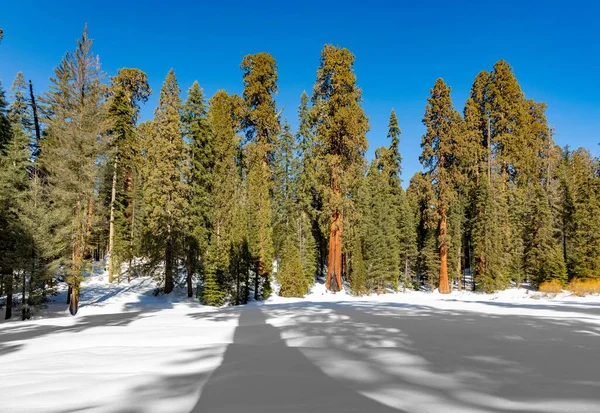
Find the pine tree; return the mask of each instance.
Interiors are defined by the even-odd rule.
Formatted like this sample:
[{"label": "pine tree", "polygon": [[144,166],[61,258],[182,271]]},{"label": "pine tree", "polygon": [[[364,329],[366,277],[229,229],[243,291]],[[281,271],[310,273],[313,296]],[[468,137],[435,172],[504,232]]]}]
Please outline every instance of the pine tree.
[{"label": "pine tree", "polygon": [[439,259],[439,250],[437,246],[437,221],[435,215],[435,205],[434,201],[435,195],[431,179],[427,173],[418,172],[411,178],[407,193],[408,204],[413,213],[414,218],[418,252],[416,259],[415,269],[417,274],[417,281],[427,280],[432,289],[438,284],[440,268]]},{"label": "pine tree", "polygon": [[[121,158],[125,156],[123,152],[132,147],[132,142],[135,138],[134,116],[132,108],[126,95],[124,90],[118,89],[112,98],[108,112],[108,118],[113,122],[108,132],[110,143],[112,162],[112,178],[110,208],[109,233],[108,260],[108,281],[113,283],[113,275],[116,266],[120,274],[120,265],[126,257],[128,248],[125,247],[125,242],[114,242],[117,236],[121,240],[129,235],[127,228],[123,228],[123,194],[121,193],[117,201],[117,191],[118,177],[123,175],[122,169],[123,167]],[[120,216],[118,236],[116,235],[115,226],[117,215]],[[120,248],[114,248],[117,244]]]},{"label": "pine tree", "polygon": [[400,237],[398,223],[398,212],[397,197],[399,193],[398,188],[390,184],[391,170],[395,166],[388,161],[393,158],[388,148],[378,148],[370,167],[365,181],[366,185],[366,198],[365,207],[362,213],[365,221],[364,248],[364,259],[367,270],[370,288],[376,289],[378,294],[384,291],[385,287],[390,285],[397,290],[400,262]]},{"label": "pine tree", "polygon": [[281,263],[277,273],[277,279],[280,285],[279,295],[286,297],[302,297],[308,292],[307,283],[304,274],[301,257],[299,252],[292,237],[288,237],[284,242],[282,249],[282,256]]},{"label": "pine tree", "polygon": [[190,187],[188,204],[190,209],[187,213],[188,227],[186,241],[186,249],[187,285],[189,298],[193,295],[192,286],[192,278],[195,273],[200,271],[202,262],[208,245],[210,225],[210,194],[213,190],[211,179],[214,161],[214,149],[210,134],[210,128],[207,118],[207,107],[202,90],[198,82],[194,82],[188,93],[188,97],[183,107],[183,122],[185,137],[189,144],[190,171],[188,181]]},{"label": "pine tree", "polygon": [[348,50],[330,45],[325,45],[321,53],[320,65],[317,71],[317,78],[313,91],[311,116],[315,123],[315,135],[320,155],[324,161],[323,170],[325,181],[329,183],[329,187],[324,189],[323,199],[330,219],[329,226],[329,245],[326,286],[333,291],[342,289],[342,266],[344,209],[348,209],[349,195],[356,189],[364,170],[364,156],[367,146],[366,134],[369,128],[368,120],[360,104],[362,100],[362,91],[356,84],[356,76],[353,69],[354,57]]},{"label": "pine tree", "polygon": [[0,225],[2,229],[0,233],[0,270],[7,295],[5,319],[12,318],[12,306],[14,287],[19,280],[23,288],[22,305],[25,305],[25,294],[26,274],[30,271],[32,239],[27,227],[23,223],[21,219],[23,203],[28,194],[28,188],[29,184],[28,173],[31,166],[30,158],[29,141],[17,118],[10,132],[12,137],[5,147],[5,153],[0,155],[0,211]]},{"label": "pine tree", "polygon": [[0,154],[5,153],[6,147],[12,139],[12,134],[11,127],[9,119],[9,113],[7,113],[7,109],[8,105],[6,99],[5,93],[0,80]]},{"label": "pine tree", "polygon": [[[306,238],[306,242],[312,244],[307,251],[311,252],[305,256],[303,268],[314,276],[316,272],[311,270],[315,268],[318,277],[323,278],[326,261],[327,247],[326,238],[323,232],[328,230],[324,224],[323,203],[322,195],[323,191],[323,183],[320,178],[322,173],[321,162],[318,158],[318,150],[313,130],[313,123],[310,117],[309,98],[307,93],[303,92],[301,96],[301,102],[298,113],[299,128],[296,136],[299,162],[296,187],[297,204],[301,211],[301,228]],[[315,263],[311,262],[310,256],[313,252],[312,247],[313,242],[316,249]]]},{"label": "pine tree", "polygon": [[249,233],[249,245],[251,253],[255,258],[255,279],[254,298],[266,297],[270,292],[270,277],[273,260],[272,197],[272,171],[274,145],[281,128],[274,98],[277,91],[277,68],[276,63],[272,56],[266,53],[245,56],[240,67],[243,71],[244,87],[243,97],[246,107],[246,113],[243,120],[243,127],[246,132],[246,138],[250,142],[247,148],[248,164],[247,181],[249,202],[248,217],[250,225]]},{"label": "pine tree", "polygon": [[273,236],[275,256],[278,261],[284,258],[284,246],[295,229],[292,221],[297,210],[296,203],[297,204],[295,182],[298,171],[297,159],[295,159],[295,138],[291,131],[290,125],[285,119],[282,132],[276,143],[274,153],[273,176],[274,180],[273,197]]},{"label": "pine tree", "polygon": [[553,237],[552,217],[548,202],[547,194],[539,183],[534,185],[527,198],[530,205],[527,207],[528,213],[525,221],[524,232],[524,270],[529,279],[537,286],[543,281],[558,280],[564,284],[567,280],[567,275],[566,268],[559,245]]},{"label": "pine tree", "polygon": [[99,137],[106,130],[104,98],[104,89],[101,83],[103,76],[96,56],[91,51],[92,42],[88,37],[86,27],[75,51],[67,54],[55,71],[55,77],[51,79],[51,88],[44,98],[46,118],[46,137],[42,142],[40,162],[42,168],[47,174],[50,207],[49,212],[53,225],[52,234],[54,234],[52,255],[56,264],[61,263],[65,264],[69,286],[69,302],[71,314],[75,314],[78,310],[79,292],[90,233],[93,214],[94,196],[100,153]]},{"label": "pine tree", "polygon": [[447,256],[449,244],[447,228],[448,215],[451,203],[456,198],[453,180],[456,175],[456,164],[454,156],[454,143],[460,133],[460,127],[461,117],[453,108],[450,96],[450,88],[439,78],[431,92],[423,121],[428,130],[422,139],[423,152],[420,159],[433,182],[435,193],[435,212],[437,216],[439,232],[438,238],[440,266],[439,281],[439,293],[449,293]]},{"label": "pine tree", "polygon": [[[225,91],[220,90],[211,98],[207,118],[210,131],[210,140],[213,146],[214,161],[210,178],[211,187],[216,190],[209,192],[210,218],[210,229],[203,283],[202,300],[207,305],[222,305],[225,299],[226,287],[224,280],[228,268],[237,272],[233,275],[236,281],[235,302],[244,301],[241,292],[237,287],[237,282],[242,276],[244,262],[247,257],[244,237],[245,232],[241,225],[245,220],[245,216],[239,214],[245,205],[238,165],[236,161],[239,145],[239,139],[236,133],[238,126],[235,117],[237,96],[229,96]],[[232,249],[239,252],[234,263],[230,256]]]},{"label": "pine tree", "polygon": [[389,150],[385,151],[387,155],[384,159],[385,163],[384,168],[389,176],[389,182],[390,194],[394,208],[394,214],[396,221],[397,234],[393,235],[390,242],[392,249],[397,250],[400,268],[404,289],[410,283],[410,279],[414,268],[417,251],[416,229],[414,221],[414,217],[408,202],[406,194],[401,185],[401,181],[400,177],[402,170],[401,164],[402,160],[399,148],[400,138],[401,132],[396,114],[394,110],[391,111],[387,136],[390,141]]},{"label": "pine tree", "polygon": [[569,278],[600,278],[600,170],[599,161],[593,158],[589,152],[583,149],[579,149],[571,152],[566,149],[562,164],[562,184],[563,198],[562,202],[563,256],[567,266]]},{"label": "pine tree", "polygon": [[153,124],[154,129],[148,142],[146,171],[145,192],[146,204],[149,210],[148,220],[149,226],[158,244],[164,253],[165,275],[164,293],[170,293],[174,288],[174,272],[178,249],[180,245],[184,216],[187,206],[187,197],[188,185],[182,178],[187,172],[184,157],[184,145],[182,133],[180,89],[177,83],[174,71],[170,70],[160,91],[159,105],[156,109]]}]

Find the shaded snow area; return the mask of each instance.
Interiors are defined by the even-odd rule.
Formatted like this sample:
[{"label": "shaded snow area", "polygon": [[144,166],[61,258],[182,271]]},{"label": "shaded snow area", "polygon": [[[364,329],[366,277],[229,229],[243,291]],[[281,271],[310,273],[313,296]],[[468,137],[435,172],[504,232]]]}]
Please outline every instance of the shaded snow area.
[{"label": "shaded snow area", "polygon": [[108,285],[101,276],[92,277],[82,287],[81,309],[76,317],[68,317],[63,290],[40,318],[25,322],[13,321],[0,324],[0,411],[45,412],[253,412],[257,413],[306,412],[441,412],[445,413],[506,412],[600,412],[600,297],[546,296],[524,290],[510,290],[493,295],[457,292],[444,296],[435,293],[413,292],[364,297],[328,293],[318,283],[304,300],[272,297],[265,302],[236,307],[211,308],[185,297],[181,289],[168,296],[152,296],[156,286],[150,278],[140,278],[128,283]]}]

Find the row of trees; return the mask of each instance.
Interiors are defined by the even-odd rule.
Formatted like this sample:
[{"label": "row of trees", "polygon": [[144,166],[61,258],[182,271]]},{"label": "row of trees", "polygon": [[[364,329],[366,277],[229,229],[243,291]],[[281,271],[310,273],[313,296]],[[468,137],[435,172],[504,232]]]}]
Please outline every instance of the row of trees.
[{"label": "row of trees", "polygon": [[302,94],[298,112],[298,129],[295,134],[276,106],[277,62],[267,52],[246,56],[241,63],[244,91],[241,97],[221,90],[207,101],[197,81],[190,87],[184,102],[174,71],[167,74],[152,121],[139,122],[140,107],[152,93],[145,74],[137,69],[121,69],[112,79],[105,77],[85,30],[73,53],[68,53],[55,70],[50,89],[39,98],[20,72],[12,85],[10,102],[0,93],[0,201],[2,294],[7,295],[8,318],[16,289],[20,288],[22,310],[41,303],[58,278],[68,282],[71,314],[77,313],[80,285],[92,262],[106,258],[109,281],[151,274],[163,280],[165,294],[184,281],[191,298],[197,285],[199,298],[208,305],[239,304],[268,296],[274,269],[281,296],[303,296],[318,277],[325,280],[328,290],[339,291],[345,283],[357,294],[410,287],[422,280],[446,293],[455,285],[461,289],[464,271],[472,271],[476,287],[489,291],[505,288],[511,283],[600,276],[600,182],[598,161],[585,150],[559,149],[554,143],[544,115],[545,105],[525,98],[509,65],[503,61],[477,76],[462,115],[453,106],[449,87],[439,78],[433,87],[425,111],[421,161],[425,170],[413,176],[406,192],[401,185],[400,126],[393,110],[389,119],[388,146],[377,149],[370,164],[365,157],[369,121],[361,106],[362,97],[353,68],[354,57],[347,49],[326,45],[322,51],[312,95]]}]

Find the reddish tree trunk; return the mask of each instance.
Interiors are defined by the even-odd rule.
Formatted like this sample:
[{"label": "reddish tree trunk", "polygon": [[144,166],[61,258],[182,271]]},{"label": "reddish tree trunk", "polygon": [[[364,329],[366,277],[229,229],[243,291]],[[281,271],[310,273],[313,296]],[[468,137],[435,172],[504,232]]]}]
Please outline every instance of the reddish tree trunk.
[{"label": "reddish tree trunk", "polygon": [[441,213],[440,224],[440,240],[441,240],[439,248],[440,267],[439,276],[439,292],[442,294],[446,294],[450,293],[448,277],[447,249],[447,240],[446,242],[447,234],[447,219],[445,213]]},{"label": "reddish tree trunk", "polygon": [[333,215],[330,230],[328,266],[328,272],[326,280],[326,288],[335,292],[341,290],[342,284],[342,236],[342,213],[336,210]]}]

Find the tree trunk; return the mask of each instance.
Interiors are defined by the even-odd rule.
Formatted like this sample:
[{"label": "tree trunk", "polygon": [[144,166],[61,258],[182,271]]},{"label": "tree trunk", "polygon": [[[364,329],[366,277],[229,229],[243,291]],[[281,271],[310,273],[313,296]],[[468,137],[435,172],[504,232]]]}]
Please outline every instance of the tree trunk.
[{"label": "tree trunk", "polygon": [[169,230],[169,236],[168,234],[165,250],[165,285],[164,292],[167,294],[171,293],[174,287],[173,276],[173,242],[170,229]]},{"label": "tree trunk", "polygon": [[192,276],[194,271],[191,257],[188,257],[186,281],[187,287],[187,294],[189,298],[193,297]]},{"label": "tree trunk", "polygon": [[12,269],[8,270],[10,271],[6,271],[7,275],[3,277],[5,281],[6,299],[6,304],[5,319],[10,319],[12,316],[12,311],[13,289],[13,278]]},{"label": "tree trunk", "polygon": [[439,292],[442,294],[446,294],[450,293],[449,287],[448,276],[447,249],[447,218],[445,212],[442,211],[440,214],[440,240],[441,240],[439,248],[440,267],[439,274]]},{"label": "tree trunk", "polygon": [[405,258],[405,267],[404,274],[403,289],[403,293],[406,292],[406,284],[408,280],[408,255],[406,255]]},{"label": "tree trunk", "polygon": [[31,104],[33,116],[35,132],[36,140],[35,154],[33,155],[37,158],[40,154],[40,148],[41,134],[38,115],[37,110],[37,105],[35,100],[35,96],[33,92],[32,80],[29,80],[29,87]]},{"label": "tree trunk", "polygon": [[342,260],[342,240],[341,236],[342,228],[342,215],[340,211],[335,211],[333,214],[330,230],[329,249],[326,284],[326,288],[335,292],[341,290],[342,284],[341,272],[342,270],[341,266]]},{"label": "tree trunk", "polygon": [[114,262],[113,255],[115,231],[115,210],[116,194],[117,178],[118,158],[117,154],[114,161],[113,168],[112,185],[110,207],[109,235],[108,257],[109,261],[108,264],[108,279],[109,283],[112,283],[114,279]]},{"label": "tree trunk", "polygon": [[81,273],[82,265],[83,241],[82,243],[82,237],[75,240],[73,246],[73,262],[71,270],[72,271],[71,278],[69,285],[69,310],[71,315],[76,315],[78,311],[79,298],[80,282],[79,278]]},{"label": "tree trunk", "polygon": [[254,300],[257,301],[259,297],[259,280],[260,274],[259,270],[260,264],[258,260],[255,265],[255,276],[254,295]]},{"label": "tree trunk", "polygon": [[79,289],[80,291],[79,285],[75,285],[75,286],[71,288],[71,296],[69,308],[71,315],[76,315],[78,311],[79,301]]}]

